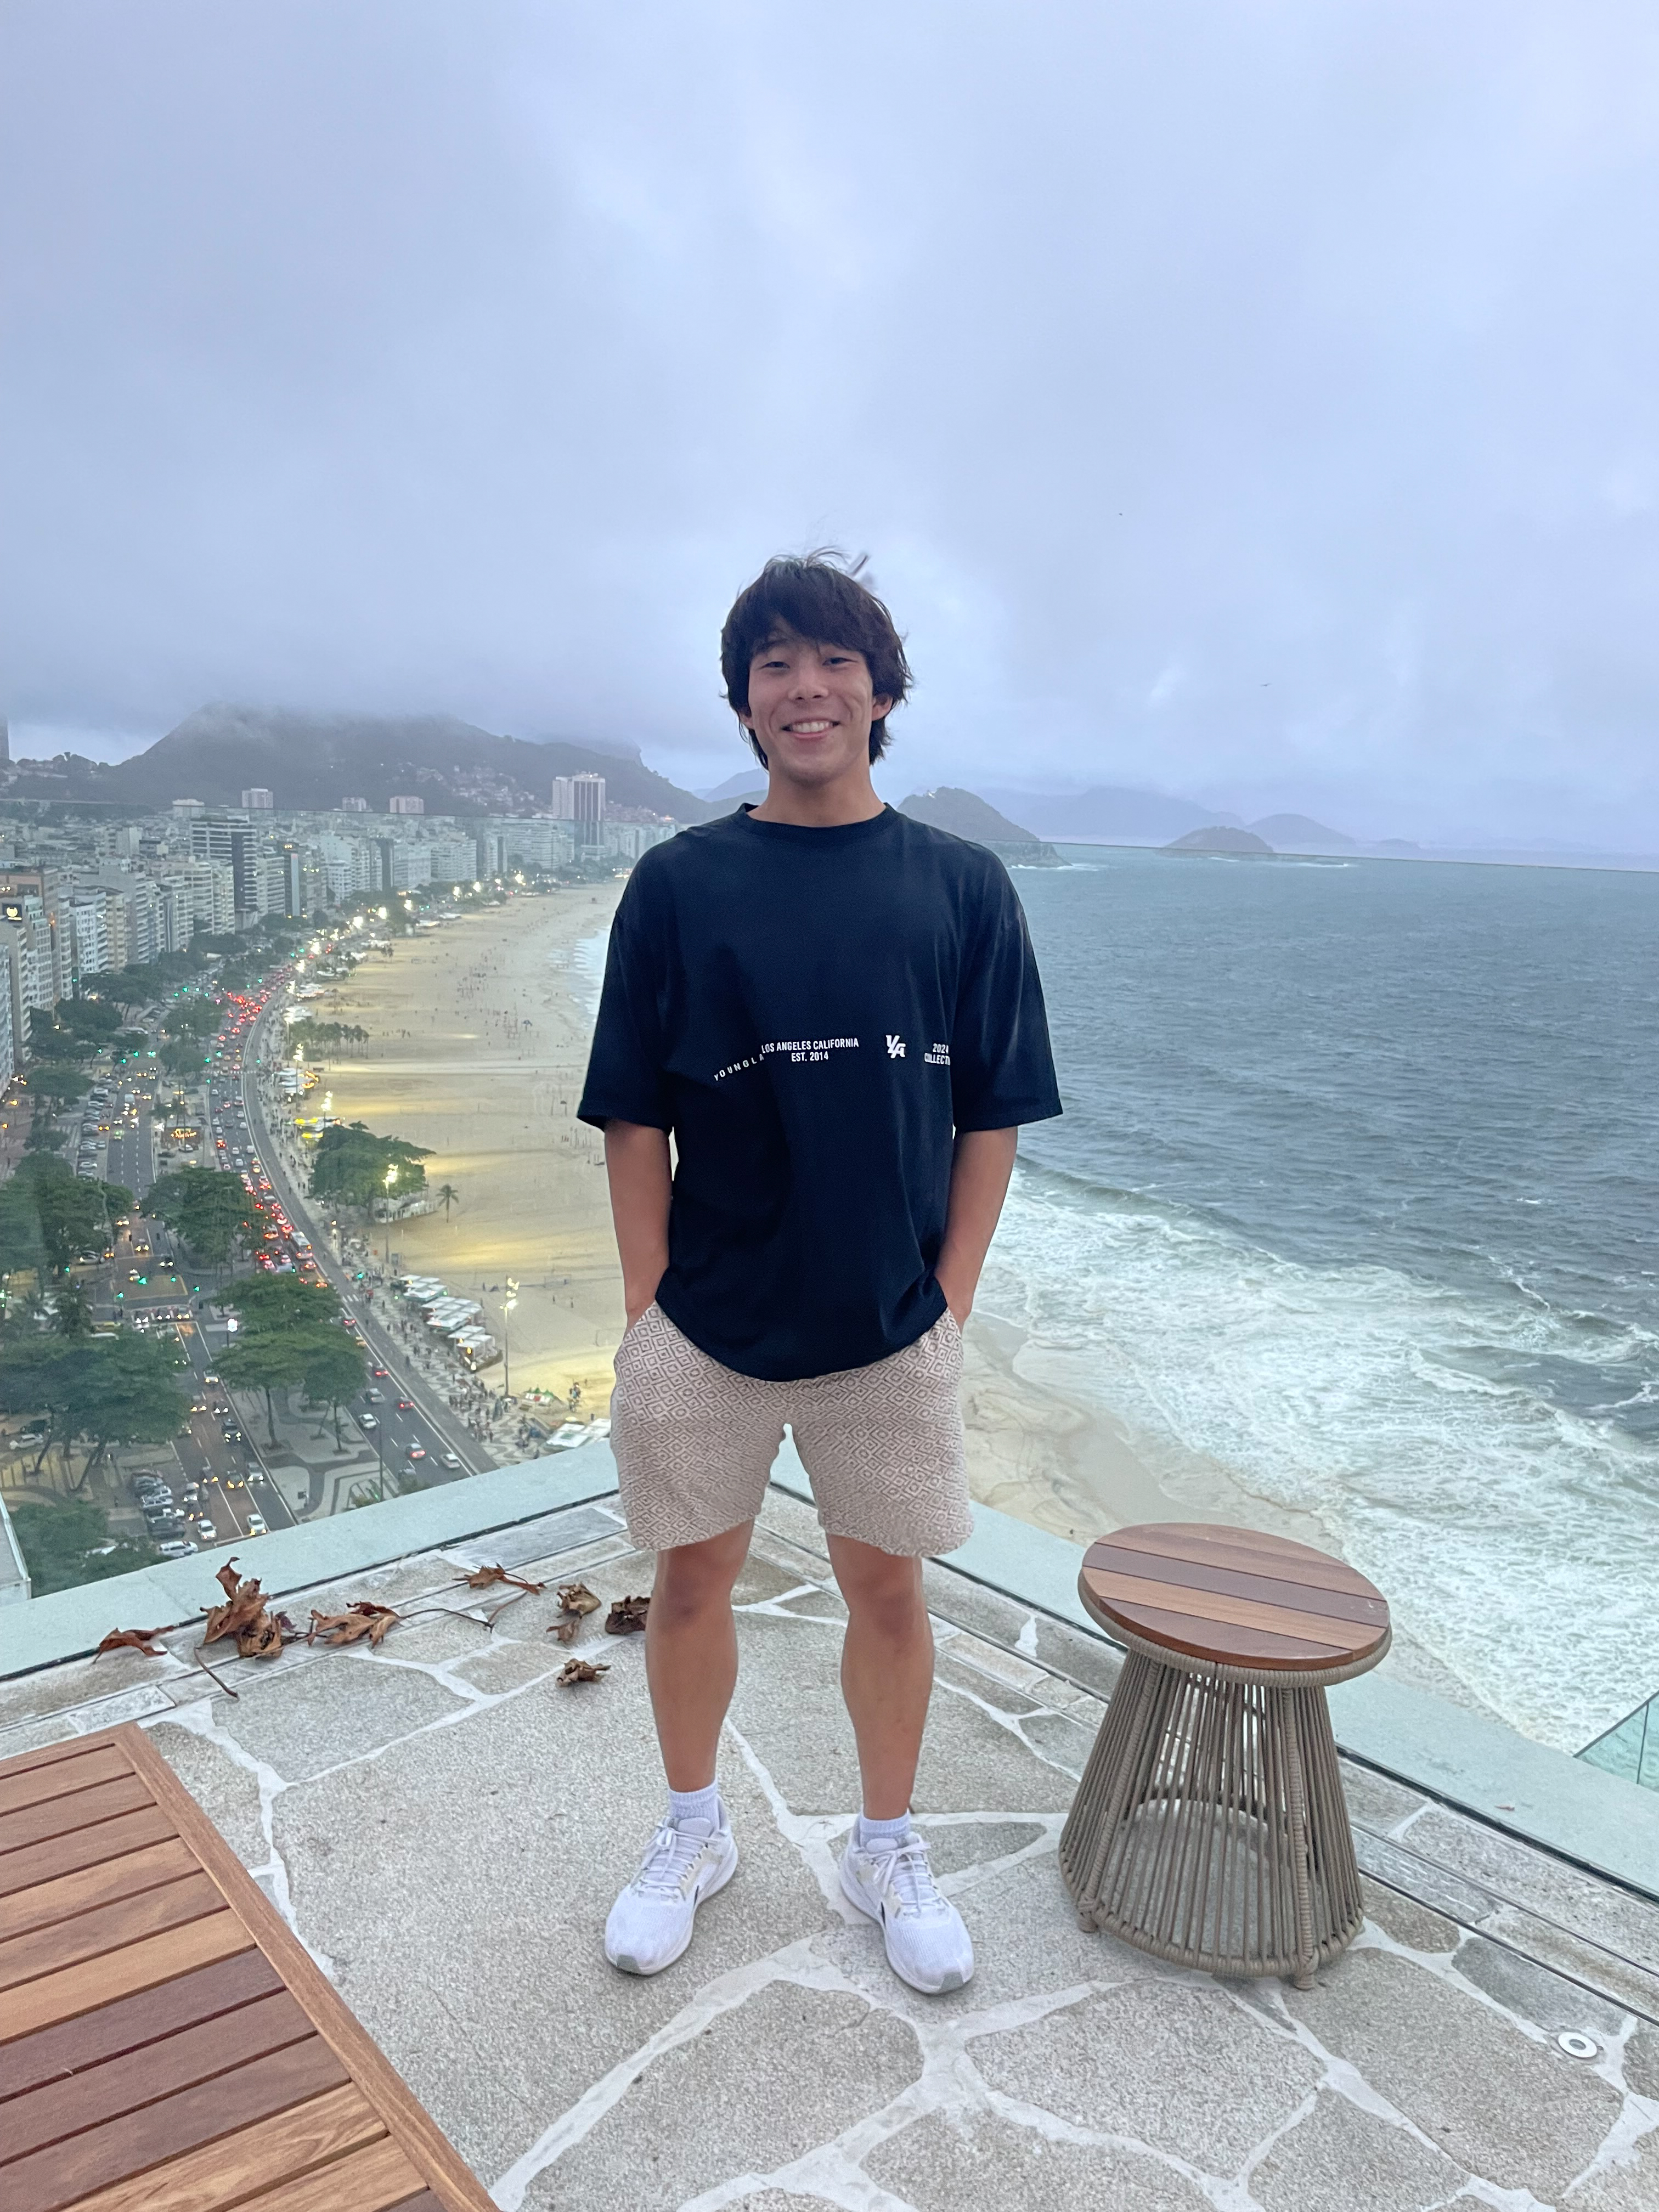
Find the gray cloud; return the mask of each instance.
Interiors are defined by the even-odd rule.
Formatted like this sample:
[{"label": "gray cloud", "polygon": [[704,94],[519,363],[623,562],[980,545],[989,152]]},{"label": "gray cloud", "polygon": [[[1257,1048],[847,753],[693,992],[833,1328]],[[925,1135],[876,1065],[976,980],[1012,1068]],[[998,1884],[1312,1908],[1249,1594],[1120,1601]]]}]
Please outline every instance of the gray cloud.
[{"label": "gray cloud", "polygon": [[1252,809],[1303,806],[1379,835],[1461,829],[1659,845],[1651,732],[1659,696],[1658,30],[1637,0],[1587,9],[1501,0],[1163,0],[1157,7],[929,0],[578,5],[292,0],[10,0],[4,164],[8,704],[29,730],[161,731],[208,696],[453,712],[517,732],[631,738],[682,781],[741,764],[718,690],[714,637],[729,596],[769,550],[830,538],[871,553],[921,677],[892,775],[900,781],[1133,781]]}]

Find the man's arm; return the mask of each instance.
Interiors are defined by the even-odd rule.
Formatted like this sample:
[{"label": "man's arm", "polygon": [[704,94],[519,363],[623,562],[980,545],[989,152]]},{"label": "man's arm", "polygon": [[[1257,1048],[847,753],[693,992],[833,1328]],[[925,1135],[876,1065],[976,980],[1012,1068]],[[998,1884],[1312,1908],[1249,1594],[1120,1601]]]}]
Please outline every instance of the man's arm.
[{"label": "man's arm", "polygon": [[956,1138],[945,1236],[934,1273],[958,1327],[963,1326],[971,1310],[978,1280],[1002,1209],[1016,1155],[1018,1129],[1012,1128],[962,1132]]},{"label": "man's arm", "polygon": [[612,1118],[605,1124],[605,1149],[614,1225],[623,1272],[626,1319],[630,1325],[652,1303],[669,1260],[668,1231],[672,1184],[668,1136],[663,1129]]}]

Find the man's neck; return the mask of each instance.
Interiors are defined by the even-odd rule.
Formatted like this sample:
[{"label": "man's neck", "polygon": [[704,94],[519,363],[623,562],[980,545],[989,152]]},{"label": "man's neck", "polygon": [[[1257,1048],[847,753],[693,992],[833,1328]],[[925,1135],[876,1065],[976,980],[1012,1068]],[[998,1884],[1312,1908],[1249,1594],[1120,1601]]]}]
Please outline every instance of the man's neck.
[{"label": "man's neck", "polygon": [[807,785],[785,778],[776,768],[769,768],[769,788],[765,799],[750,811],[753,820],[816,828],[842,826],[872,818],[885,811],[884,804],[875,793],[866,763],[859,772],[856,769],[822,784]]}]

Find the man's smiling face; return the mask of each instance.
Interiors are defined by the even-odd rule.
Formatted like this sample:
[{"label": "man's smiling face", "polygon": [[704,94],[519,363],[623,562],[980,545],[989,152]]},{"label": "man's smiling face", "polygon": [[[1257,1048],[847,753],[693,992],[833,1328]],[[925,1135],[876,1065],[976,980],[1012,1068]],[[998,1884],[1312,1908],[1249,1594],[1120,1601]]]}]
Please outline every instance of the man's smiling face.
[{"label": "man's smiling face", "polygon": [[749,708],[744,719],[772,768],[797,784],[822,785],[860,767],[867,772],[872,723],[890,710],[891,700],[874,696],[867,662],[858,649],[806,640],[781,629],[767,640],[751,658],[749,676]]}]

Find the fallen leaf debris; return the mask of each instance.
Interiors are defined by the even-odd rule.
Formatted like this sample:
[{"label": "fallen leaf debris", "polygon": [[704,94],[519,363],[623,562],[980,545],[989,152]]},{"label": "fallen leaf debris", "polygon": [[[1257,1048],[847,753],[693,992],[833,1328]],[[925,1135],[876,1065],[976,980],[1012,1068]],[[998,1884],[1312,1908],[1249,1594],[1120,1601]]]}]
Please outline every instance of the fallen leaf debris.
[{"label": "fallen leaf debris", "polygon": [[165,1648],[154,1640],[161,1633],[161,1630],[116,1629],[108,1632],[100,1642],[94,1656],[121,1648],[131,1648],[154,1656],[167,1656]]},{"label": "fallen leaf debris", "polygon": [[645,1631],[650,1597],[625,1595],[612,1602],[604,1626],[605,1633],[619,1636]]},{"label": "fallen leaf debris", "polygon": [[566,1686],[579,1683],[596,1680],[609,1670],[607,1662],[592,1662],[573,1656],[566,1662],[555,1679],[556,1686]]},{"label": "fallen leaf debris", "polygon": [[560,1586],[556,1593],[557,1602],[562,1610],[580,1617],[598,1610],[602,1601],[583,1583],[575,1583]]},{"label": "fallen leaf debris", "polygon": [[366,1601],[356,1602],[340,1613],[323,1614],[313,1608],[307,1644],[314,1643],[319,1637],[331,1644],[343,1645],[365,1639],[377,1648],[400,1617],[392,1608]]}]

